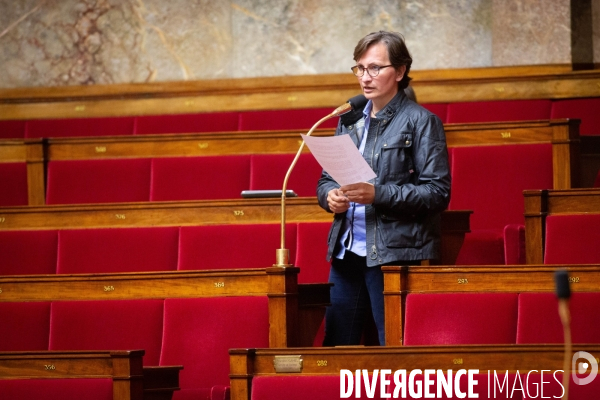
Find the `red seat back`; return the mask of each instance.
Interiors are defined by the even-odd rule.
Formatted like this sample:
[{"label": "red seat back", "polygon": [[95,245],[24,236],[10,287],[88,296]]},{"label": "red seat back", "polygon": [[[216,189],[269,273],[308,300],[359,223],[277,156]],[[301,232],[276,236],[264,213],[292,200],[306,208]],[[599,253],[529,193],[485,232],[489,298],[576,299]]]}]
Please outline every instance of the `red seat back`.
[{"label": "red seat back", "polygon": [[112,300],[90,301],[54,301],[51,306],[51,316],[49,350],[135,350],[144,349],[143,365],[152,366],[158,365],[162,338],[163,300]]},{"label": "red seat back", "polygon": [[0,342],[0,351],[43,351],[48,350],[48,344],[50,321],[50,302],[0,302],[0,321],[2,321],[2,334]]},{"label": "red seat back", "polygon": [[250,183],[250,155],[236,155],[234,156],[188,157],[168,158],[159,158],[152,160],[152,171],[150,200],[155,201],[225,199],[241,198],[241,191],[249,189]]},{"label": "red seat back", "polygon": [[458,102],[448,104],[447,111],[447,123],[464,123],[487,122],[515,121],[530,120],[546,120],[550,118],[551,103],[550,100],[543,100],[511,100],[468,102]]},{"label": "red seat back", "polygon": [[544,264],[600,264],[600,214],[575,214],[573,215],[551,215],[546,218],[546,226]]},{"label": "red seat back", "polygon": [[412,293],[407,295],[404,340],[404,345],[439,345],[462,344],[514,344],[516,340],[517,310],[518,295],[511,293],[477,293],[469,294],[459,293],[437,294],[416,294]]},{"label": "red seat back", "polygon": [[[280,236],[280,224],[251,224],[245,225],[233,224],[231,225],[197,226],[181,227],[179,250],[179,270],[216,269],[249,268],[264,268],[269,267],[276,263],[276,249],[280,248],[281,243]],[[296,240],[296,224],[286,224],[286,246],[290,251],[290,260],[294,260]]]},{"label": "red seat back", "polygon": [[556,100],[552,102],[551,117],[553,119],[564,118],[577,119],[581,120],[579,131],[580,135],[600,135],[600,113],[598,112],[600,109],[600,98],[587,98],[583,99],[568,99]]},{"label": "red seat back", "polygon": [[206,113],[188,114],[164,115],[140,116],[136,118],[135,134],[189,133],[237,131],[239,118],[237,112],[222,112],[220,113]]},{"label": "red seat back", "polygon": [[109,378],[80,378],[48,379],[0,379],[0,391],[3,400],[41,399],[48,400],[83,399],[90,400],[113,400],[113,381]]},{"label": "red seat back", "polygon": [[[259,155],[252,155],[251,162],[250,185],[250,189],[255,190],[280,190],[282,189],[285,176],[294,158],[295,154],[261,154]],[[293,190],[298,196],[311,197],[316,196],[316,190],[317,184],[322,172],[322,168],[311,153],[302,153],[299,158],[290,176],[287,186],[287,190]]]},{"label": "red seat back", "polygon": [[50,274],[55,274],[57,265],[58,233],[54,230],[37,230],[33,231],[0,231],[0,254],[2,254],[2,260],[0,263],[0,275]]},{"label": "red seat back", "polygon": [[429,104],[422,104],[420,105],[433,113],[439,117],[443,124],[447,122],[447,112],[448,104],[444,103],[433,103]]},{"label": "red seat back", "polygon": [[[558,301],[554,293],[520,293],[518,305],[519,309],[517,332],[517,344],[546,343],[563,343],[563,331],[558,312]],[[600,330],[598,326],[600,319],[600,293],[577,292],[572,294],[569,303],[571,318],[571,330],[573,343],[591,343],[600,344]]]},{"label": "red seat back", "polygon": [[0,139],[25,138],[26,120],[0,120]]},{"label": "red seat back", "polygon": [[180,385],[182,389],[210,388],[216,385],[229,386],[229,348],[257,348],[269,346],[269,321],[267,296],[256,297],[222,297],[183,299],[165,299],[164,325],[160,365],[183,365],[184,369],[180,373]]},{"label": "red seat back", "polygon": [[103,117],[99,118],[83,118],[61,119],[51,119],[31,120],[27,121],[26,134],[27,138],[73,137],[82,136],[103,136],[132,135],[134,130],[134,117]]},{"label": "red seat back", "polygon": [[298,283],[317,283],[328,282],[330,266],[330,263],[326,260],[327,252],[327,243],[329,231],[331,224],[330,222],[306,222],[298,224],[295,266],[300,267],[300,271],[298,278]]},{"label": "red seat back", "polygon": [[57,273],[63,274],[84,273],[108,273],[175,270],[177,265],[177,252],[179,233],[179,227],[158,227],[156,228],[118,228],[98,229],[64,230],[59,232],[58,260]]},{"label": "red seat back", "polygon": [[48,174],[46,204],[69,204],[148,201],[150,197],[150,159],[104,159],[102,160],[84,160],[50,161],[48,165]]},{"label": "red seat back", "polygon": [[[279,110],[253,111],[241,112],[239,120],[239,131],[262,130],[279,130],[302,129],[308,131],[313,125],[333,111],[333,108],[315,108],[313,109],[299,109]],[[334,117],[322,123],[318,128],[336,128],[339,118]]]},{"label": "red seat back", "polygon": [[524,203],[522,191],[530,189],[551,189],[553,185],[552,148],[550,144],[534,144],[528,145],[483,146],[454,148],[452,158],[452,195],[449,208],[455,210],[465,209],[474,211],[470,221],[472,229],[496,229],[502,231],[507,224],[524,224]]},{"label": "red seat back", "polygon": [[2,190],[0,190],[0,207],[11,206],[17,206],[28,205],[28,200],[27,164],[23,162],[7,163],[0,163],[0,185],[2,186]]}]

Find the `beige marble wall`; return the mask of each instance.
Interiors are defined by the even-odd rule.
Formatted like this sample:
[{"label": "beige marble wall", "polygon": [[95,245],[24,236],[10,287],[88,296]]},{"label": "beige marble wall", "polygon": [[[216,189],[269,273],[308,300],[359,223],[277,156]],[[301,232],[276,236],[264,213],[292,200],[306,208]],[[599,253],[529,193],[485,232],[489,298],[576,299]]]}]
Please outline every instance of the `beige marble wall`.
[{"label": "beige marble wall", "polygon": [[227,0],[0,0],[0,87],[47,86],[297,75],[350,72],[353,49],[359,38],[374,30],[385,29],[403,32],[414,60],[413,69],[440,69],[570,62],[569,19],[569,0],[382,0],[375,2],[348,0]]},{"label": "beige marble wall", "polygon": [[596,65],[600,64],[600,0],[592,0],[593,29],[593,36],[594,58],[594,62]]}]

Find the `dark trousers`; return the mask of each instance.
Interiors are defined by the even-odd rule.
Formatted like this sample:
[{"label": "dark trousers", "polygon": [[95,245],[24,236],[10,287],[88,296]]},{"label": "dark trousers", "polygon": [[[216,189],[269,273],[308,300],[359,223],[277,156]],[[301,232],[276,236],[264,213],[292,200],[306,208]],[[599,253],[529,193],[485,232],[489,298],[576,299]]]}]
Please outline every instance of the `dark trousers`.
[{"label": "dark trousers", "polygon": [[331,289],[331,306],[327,308],[325,319],[325,331],[324,346],[350,345],[356,345],[360,344],[366,320],[371,310],[377,330],[380,345],[385,345],[384,311],[383,288],[383,275],[380,266],[372,267],[366,267],[366,257],[361,257],[347,250],[343,259],[334,259],[331,266],[329,282],[335,284]]}]

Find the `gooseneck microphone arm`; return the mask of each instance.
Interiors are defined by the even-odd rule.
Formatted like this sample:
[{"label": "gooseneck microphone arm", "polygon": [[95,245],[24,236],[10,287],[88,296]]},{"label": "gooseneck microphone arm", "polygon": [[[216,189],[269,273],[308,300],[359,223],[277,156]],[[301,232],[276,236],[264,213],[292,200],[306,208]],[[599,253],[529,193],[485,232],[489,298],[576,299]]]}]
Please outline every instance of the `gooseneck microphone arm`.
[{"label": "gooseneck microphone arm", "polygon": [[[285,246],[285,232],[286,212],[285,208],[286,204],[286,191],[289,178],[304,148],[305,143],[303,141],[299,149],[294,158],[285,176],[282,189],[281,200],[281,239],[280,248],[276,250],[276,262],[275,266],[281,267],[290,266],[289,259],[289,251]],[[338,107],[332,112],[315,123],[306,135],[310,136],[317,127],[325,121],[334,117],[338,117],[357,109],[360,105],[364,106],[366,103],[366,98],[363,104],[364,96],[360,95],[351,99],[346,103]]]}]

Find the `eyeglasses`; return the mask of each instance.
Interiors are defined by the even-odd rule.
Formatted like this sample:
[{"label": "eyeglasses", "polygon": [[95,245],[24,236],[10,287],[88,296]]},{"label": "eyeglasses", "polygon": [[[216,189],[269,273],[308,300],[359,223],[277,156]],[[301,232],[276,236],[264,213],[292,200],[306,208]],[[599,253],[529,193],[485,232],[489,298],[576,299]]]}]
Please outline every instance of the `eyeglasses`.
[{"label": "eyeglasses", "polygon": [[360,65],[357,65],[351,68],[351,69],[355,76],[359,77],[363,76],[365,71],[367,71],[367,74],[371,77],[375,77],[379,75],[380,70],[388,67],[392,67],[394,65],[387,65],[383,66],[373,65],[366,68]]}]

